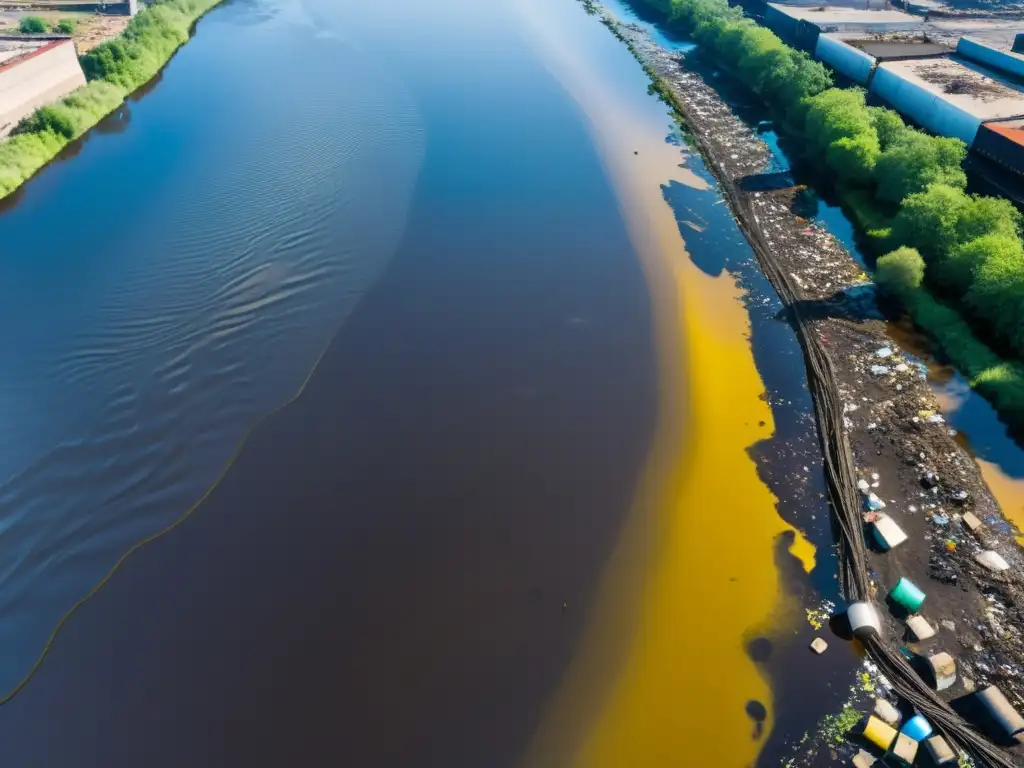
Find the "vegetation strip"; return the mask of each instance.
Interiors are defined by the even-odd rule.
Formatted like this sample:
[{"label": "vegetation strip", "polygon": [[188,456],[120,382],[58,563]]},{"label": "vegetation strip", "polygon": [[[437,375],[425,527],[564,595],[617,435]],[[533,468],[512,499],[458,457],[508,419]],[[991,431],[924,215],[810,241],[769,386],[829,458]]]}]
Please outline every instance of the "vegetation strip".
[{"label": "vegetation strip", "polygon": [[157,0],[134,17],[120,37],[103,44],[79,58],[88,83],[52,105],[41,108],[21,122],[6,142],[0,143],[0,199],[10,194],[56,156],[67,144],[83,135],[103,118],[121,106],[129,94],[151,79],[189,37],[193,24],[222,0]]},{"label": "vegetation strip", "polygon": [[1024,364],[1001,357],[978,338],[974,329],[1015,357],[1024,356],[1024,326],[1018,320],[1024,312],[1024,245],[1021,241],[1022,217],[1008,200],[965,194],[966,176],[961,165],[967,149],[959,139],[934,137],[907,126],[894,110],[866,106],[864,90],[834,88],[828,70],[721,0],[643,0],[692,37],[782,116],[786,127],[804,138],[809,154],[835,174],[845,192],[844,196],[878,254],[908,246],[921,262],[926,281],[957,309],[956,313],[929,294],[921,282],[895,291],[917,323],[927,331],[971,382],[1011,422],[1024,428]]},{"label": "vegetation strip", "polygon": [[[873,592],[864,538],[860,496],[857,487],[857,472],[845,419],[845,408],[835,367],[824,341],[804,308],[809,303],[807,293],[776,256],[759,218],[768,209],[752,206],[752,196],[745,193],[737,184],[738,174],[726,168],[709,132],[714,131],[716,138],[723,127],[709,123],[706,102],[703,115],[698,116],[688,107],[688,100],[695,100],[696,82],[682,83],[686,96],[682,98],[671,82],[661,77],[659,70],[634,44],[630,33],[607,14],[602,14],[605,24],[626,43],[655,81],[654,88],[690,126],[693,139],[710,169],[720,181],[723,194],[754,250],[766,274],[791,312],[798,338],[803,349],[808,371],[808,383],[813,397],[823,453],[824,465],[839,538],[844,593],[849,600],[871,600]],[[885,642],[866,642],[869,657],[892,684],[897,694],[930,718],[957,748],[966,749],[983,765],[1010,766],[1014,764],[1004,753],[981,735],[924,683],[902,655]],[[728,161],[746,172],[742,159]],[[594,3],[585,3],[587,7],[596,10]]]}]

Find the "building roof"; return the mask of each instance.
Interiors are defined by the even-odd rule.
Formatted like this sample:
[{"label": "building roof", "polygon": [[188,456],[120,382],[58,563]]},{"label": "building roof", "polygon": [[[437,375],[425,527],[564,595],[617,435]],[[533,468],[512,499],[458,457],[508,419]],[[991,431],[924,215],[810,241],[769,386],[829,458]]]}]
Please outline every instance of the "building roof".
[{"label": "building roof", "polygon": [[1024,119],[1007,121],[991,122],[984,124],[987,128],[1017,144],[1024,146]]},{"label": "building roof", "polygon": [[855,47],[879,61],[929,57],[939,56],[952,53],[950,48],[937,44],[921,41],[896,41],[880,40],[868,37],[845,39],[848,44]]},{"label": "building roof", "polygon": [[880,69],[887,70],[925,90],[930,91],[945,101],[984,121],[1024,116],[1024,89],[983,68],[952,57],[941,57],[885,62],[879,65]]},{"label": "building roof", "polygon": [[8,69],[36,56],[61,44],[71,43],[71,38],[66,36],[25,37],[0,36],[0,71]]},{"label": "building roof", "polygon": [[770,3],[768,5],[776,10],[793,18],[808,21],[815,24],[860,23],[868,24],[889,23],[898,23],[921,24],[923,19],[897,10],[869,10],[832,6],[795,6]]}]

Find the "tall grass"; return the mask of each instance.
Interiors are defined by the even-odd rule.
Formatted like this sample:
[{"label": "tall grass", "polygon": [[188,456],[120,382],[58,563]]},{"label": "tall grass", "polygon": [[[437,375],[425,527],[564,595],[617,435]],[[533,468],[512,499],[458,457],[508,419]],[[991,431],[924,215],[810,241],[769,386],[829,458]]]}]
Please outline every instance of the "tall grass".
[{"label": "tall grass", "polygon": [[137,14],[119,37],[101,45],[80,58],[88,83],[54,104],[41,108],[23,120],[6,142],[0,142],[0,199],[10,194],[51,160],[70,142],[79,137],[120,106],[128,94],[152,78],[182,44],[187,41],[192,24],[221,0],[159,0]]}]

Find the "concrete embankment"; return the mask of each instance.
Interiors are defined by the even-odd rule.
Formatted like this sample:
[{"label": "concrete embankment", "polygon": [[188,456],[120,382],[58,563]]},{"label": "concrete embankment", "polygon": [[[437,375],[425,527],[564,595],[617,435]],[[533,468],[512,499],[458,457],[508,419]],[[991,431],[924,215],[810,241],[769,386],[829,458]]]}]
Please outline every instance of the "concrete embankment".
[{"label": "concrete embankment", "polygon": [[[37,44],[28,44],[23,40],[14,42],[0,37],[0,49],[5,43],[10,43],[10,58],[0,59],[0,137],[8,134],[20,120],[36,109],[60,98],[87,83],[78,60],[73,41],[67,38],[41,41]],[[21,45],[25,50],[19,50],[15,45]]]}]

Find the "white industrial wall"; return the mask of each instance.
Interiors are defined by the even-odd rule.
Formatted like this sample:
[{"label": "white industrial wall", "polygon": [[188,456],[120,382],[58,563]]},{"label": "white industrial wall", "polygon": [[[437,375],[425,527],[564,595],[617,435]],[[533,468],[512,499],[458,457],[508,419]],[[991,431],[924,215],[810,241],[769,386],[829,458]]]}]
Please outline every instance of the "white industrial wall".
[{"label": "white industrial wall", "polygon": [[23,61],[15,62],[5,68],[0,68],[0,129],[17,122],[39,107],[57,100],[85,83],[85,78],[78,60],[74,44],[68,39]]},{"label": "white industrial wall", "polygon": [[866,84],[870,78],[875,62],[874,58],[839,39],[826,35],[821,35],[818,39],[814,54],[816,58],[860,84]]},{"label": "white industrial wall", "polygon": [[957,46],[957,53],[968,59],[988,66],[993,69],[1024,78],[1024,58],[985,45],[973,40],[961,37]]},{"label": "white industrial wall", "polygon": [[871,80],[870,91],[883,99],[898,111],[935,134],[960,138],[970,146],[973,142],[981,123],[980,118],[972,115],[942,98],[937,94],[903,77],[887,68],[885,64],[880,64]]}]

